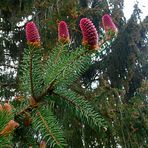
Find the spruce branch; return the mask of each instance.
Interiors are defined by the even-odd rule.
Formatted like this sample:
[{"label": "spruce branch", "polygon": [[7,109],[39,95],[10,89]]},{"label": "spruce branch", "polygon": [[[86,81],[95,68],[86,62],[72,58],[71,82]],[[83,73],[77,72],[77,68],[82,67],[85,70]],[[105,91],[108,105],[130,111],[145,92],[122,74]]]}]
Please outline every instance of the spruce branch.
[{"label": "spruce branch", "polygon": [[[46,85],[44,92],[47,92],[47,90],[53,82],[55,82],[54,85],[58,84],[62,77],[63,79],[65,78],[63,74],[66,70],[68,72],[71,68],[72,67],[77,64],[78,66],[78,63],[83,65],[83,62],[87,55],[91,54],[90,53],[89,51],[84,49],[80,47],[75,50],[76,51],[71,52],[67,50],[66,46],[63,46],[63,49],[62,49],[58,47],[55,50],[51,55],[51,56],[47,62],[47,65],[45,67],[45,74],[44,78]],[[81,64],[78,62],[82,62]]]},{"label": "spruce branch", "polygon": [[57,88],[57,90],[53,91],[53,95],[57,97],[53,97],[59,101],[57,103],[61,102],[62,103],[67,104],[67,107],[73,111],[79,118],[81,120],[85,122],[89,125],[96,130],[100,128],[101,127],[107,127],[107,123],[94,109],[89,102],[85,100],[82,96],[80,96],[74,92],[69,89],[61,88]]},{"label": "spruce branch", "polygon": [[58,61],[62,53],[64,47],[62,43],[61,45],[63,46],[59,49],[59,51],[56,56],[54,62],[55,65]]},{"label": "spruce branch", "polygon": [[37,110],[37,113],[40,117],[42,121],[46,128],[46,129],[49,133],[53,139],[56,143],[58,145],[60,145],[60,143],[56,138],[54,134],[53,134],[51,130],[48,126],[44,118],[41,113]]},{"label": "spruce branch", "polygon": [[26,112],[31,112],[33,109],[38,107],[38,104],[33,97],[31,97],[28,99],[23,100],[18,108],[16,108],[17,112],[15,114],[15,118],[16,118],[22,115],[28,113]]},{"label": "spruce branch", "polygon": [[49,108],[43,107],[41,108],[40,108],[36,110],[34,110],[33,125],[34,129],[39,130],[40,130],[42,138],[43,139],[46,141],[47,145],[50,145],[50,147],[58,147],[62,148],[65,147],[66,144],[65,139],[63,136],[63,134],[59,125],[53,114]]},{"label": "spruce branch", "polygon": [[[48,80],[48,85],[45,87],[39,97],[36,98],[36,100],[39,100],[46,96],[48,92],[52,92],[56,84],[60,83],[65,84],[70,84],[70,81],[74,81],[80,74],[85,68],[86,70],[86,64],[87,66],[90,64],[88,59],[90,54],[91,54],[91,51],[85,50],[87,49],[79,48],[77,49],[71,53],[68,52],[66,47],[67,47],[67,45],[61,46],[63,47],[59,46],[57,51],[56,48],[53,54],[51,54],[51,57],[47,63],[47,68],[44,69],[47,69],[45,76],[45,81]],[[54,73],[57,69],[57,73],[53,74],[53,75],[52,79],[48,78],[48,75],[51,76],[53,71]],[[64,49],[65,47],[66,49]],[[52,68],[51,66],[52,64]],[[50,83],[49,81],[50,80]],[[69,82],[66,82],[67,81]],[[47,82],[46,83],[47,85]]]},{"label": "spruce branch", "polygon": [[21,79],[22,83],[23,89],[24,92],[28,92],[35,100],[37,100],[36,98],[41,94],[43,85],[43,78],[41,76],[43,72],[42,69],[42,64],[41,60],[42,56],[42,52],[41,49],[37,48],[36,48],[33,46],[29,46],[29,48],[27,49],[25,49],[25,53],[23,59],[23,61],[21,67],[22,68],[21,71],[23,74]]}]

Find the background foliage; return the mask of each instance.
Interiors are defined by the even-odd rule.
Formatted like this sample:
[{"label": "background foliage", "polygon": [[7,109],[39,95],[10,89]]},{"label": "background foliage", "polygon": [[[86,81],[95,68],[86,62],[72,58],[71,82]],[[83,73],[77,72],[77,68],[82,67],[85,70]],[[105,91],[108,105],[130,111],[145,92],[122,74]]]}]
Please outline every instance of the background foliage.
[{"label": "background foliage", "polygon": [[[65,20],[68,24],[72,41],[69,50],[72,50],[80,45],[82,37],[79,26],[79,22],[82,17],[87,17],[91,19],[100,33],[100,39],[102,38],[103,32],[99,26],[101,26],[101,18],[104,13],[110,13],[119,30],[118,36],[112,45],[106,45],[105,47],[107,52],[102,52],[101,56],[96,54],[89,69],[77,80],[70,86],[72,90],[85,97],[86,101],[89,101],[109,123],[109,128],[104,132],[100,132],[98,133],[87,125],[85,125],[72,115],[70,117],[67,111],[54,102],[51,105],[54,112],[62,123],[67,141],[69,147],[87,147],[116,147],[120,145],[123,147],[147,147],[148,139],[148,102],[148,82],[147,78],[148,74],[148,50],[147,46],[148,41],[147,37],[148,33],[148,16],[142,22],[140,19],[140,11],[137,4],[135,5],[133,13],[130,19],[127,21],[124,16],[123,12],[124,0],[109,0],[109,4],[107,1],[89,0],[60,0],[26,0],[22,1],[18,0],[1,0],[0,5],[1,16],[0,55],[0,98],[2,102],[6,100],[12,101],[14,98],[21,99],[21,92],[18,84],[20,84],[20,79],[18,75],[25,47],[27,47],[26,42],[24,28],[26,21],[34,20],[37,24],[39,29],[44,50],[44,57],[45,61],[57,43],[57,23],[61,20]],[[32,133],[31,131],[29,135],[23,126],[22,129],[24,136],[21,136],[17,130],[13,142],[15,146],[19,143],[21,147],[25,142],[27,146],[31,144],[30,140],[34,141]],[[25,135],[26,135],[33,138],[26,138]]]}]

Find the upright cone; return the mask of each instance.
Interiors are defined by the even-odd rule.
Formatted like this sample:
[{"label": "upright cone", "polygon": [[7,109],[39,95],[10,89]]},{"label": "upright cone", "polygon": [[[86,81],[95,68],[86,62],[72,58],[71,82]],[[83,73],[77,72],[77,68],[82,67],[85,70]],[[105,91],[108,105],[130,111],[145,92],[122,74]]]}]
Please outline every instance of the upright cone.
[{"label": "upright cone", "polygon": [[113,37],[118,33],[118,30],[116,26],[112,20],[112,19],[108,14],[104,14],[106,15],[103,15],[102,20],[103,27],[105,31],[106,39],[109,40]]},{"label": "upright cone", "polygon": [[35,45],[33,46],[39,47],[41,43],[40,42],[40,36],[37,28],[35,23],[33,22],[28,22],[26,25],[26,33],[27,43],[30,45]]},{"label": "upright cone", "polygon": [[80,21],[80,27],[82,32],[83,38],[82,44],[85,46],[86,45],[87,45],[91,48],[89,49],[98,49],[98,34],[96,29],[94,25],[90,19],[86,18],[82,18]]},{"label": "upright cone", "polygon": [[58,38],[59,42],[65,43],[69,43],[70,41],[69,31],[67,25],[65,21],[60,21],[58,25]]}]

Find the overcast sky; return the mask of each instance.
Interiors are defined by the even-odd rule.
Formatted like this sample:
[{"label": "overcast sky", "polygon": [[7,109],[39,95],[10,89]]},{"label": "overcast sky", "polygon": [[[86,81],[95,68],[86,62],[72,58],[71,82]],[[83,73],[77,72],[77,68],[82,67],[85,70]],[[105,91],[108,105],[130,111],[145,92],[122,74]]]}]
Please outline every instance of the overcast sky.
[{"label": "overcast sky", "polygon": [[141,14],[141,18],[144,19],[146,15],[147,17],[148,15],[148,0],[128,0],[124,0],[124,4],[125,8],[124,9],[124,13],[126,18],[129,19],[133,11],[133,7],[136,2],[137,1],[139,2],[139,6],[141,10],[143,13]]}]

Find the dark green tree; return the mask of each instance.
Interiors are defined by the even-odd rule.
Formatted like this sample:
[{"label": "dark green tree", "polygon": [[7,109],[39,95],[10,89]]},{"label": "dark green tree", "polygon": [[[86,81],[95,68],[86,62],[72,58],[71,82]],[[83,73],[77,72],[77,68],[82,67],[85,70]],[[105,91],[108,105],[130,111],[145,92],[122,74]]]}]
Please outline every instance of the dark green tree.
[{"label": "dark green tree", "polygon": [[[57,125],[55,118],[55,114],[59,122],[64,131],[67,141],[68,147],[116,147],[120,145],[123,147],[147,147],[148,135],[148,120],[147,100],[148,84],[147,80],[148,70],[148,54],[147,41],[148,16],[143,20],[139,19],[141,11],[136,4],[133,13],[131,17],[128,21],[125,19],[123,11],[124,1],[120,0],[100,1],[102,0],[60,0],[44,0],[28,1],[12,0],[1,0],[0,4],[1,20],[1,32],[0,39],[1,43],[0,58],[0,96],[1,102],[9,101],[15,108],[14,114],[6,119],[3,117],[8,113],[2,114],[4,123],[0,125],[7,125],[8,121],[15,119],[20,125],[10,137],[12,143],[9,144],[4,137],[1,141],[16,147],[27,147],[31,146],[35,147],[40,143],[41,139],[48,137],[50,133],[42,134],[46,132],[41,120],[43,116],[49,126]],[[102,29],[101,17],[106,13],[110,13],[119,31],[118,35],[113,43],[105,43],[103,47],[104,51],[95,53],[92,61],[89,57],[80,59],[75,66],[70,76],[67,70],[60,78],[53,83],[45,94],[43,92],[43,98],[37,97],[39,104],[39,109],[36,108],[36,103],[30,104],[29,99],[33,101],[30,94],[26,80],[30,79],[27,73],[28,68],[24,66],[28,61],[30,48],[28,50],[24,29],[25,23],[31,20],[35,21],[39,29],[41,37],[43,49],[34,51],[37,55],[33,61],[33,65],[39,65],[38,60],[43,58],[43,64],[50,62],[48,57],[54,57],[53,53],[57,54],[61,45],[57,45],[57,23],[62,20],[66,21],[70,29],[71,41],[70,45],[63,46],[63,55],[66,51],[71,53],[71,57],[65,58],[67,63],[69,59],[73,60],[75,56],[81,55],[81,47],[82,35],[79,26],[80,19],[84,17],[90,18],[96,26],[97,30],[100,34],[99,39],[103,38],[104,32]],[[40,67],[35,67],[34,71],[35,83],[36,95],[38,96],[42,91],[46,89],[47,84],[57,72],[55,68],[55,73],[51,73],[51,77],[46,78],[44,82],[42,76],[44,71],[57,66],[61,67],[62,58],[56,64],[51,67],[46,67],[39,71]],[[108,127],[97,129],[87,116],[95,116],[96,112],[99,116],[99,120],[105,119],[108,124]],[[80,103],[86,111],[84,114],[77,108],[71,107],[72,104],[67,103],[69,95],[76,103]],[[58,139],[62,140],[63,134],[57,134],[57,130],[53,128],[53,130]],[[83,72],[78,72],[77,79],[72,75],[73,71],[79,71],[80,68]],[[23,72],[22,67],[26,68],[25,78],[22,85]],[[90,108],[95,108],[95,113],[87,114],[87,109],[91,112]],[[85,58],[90,62],[85,65]],[[63,85],[68,85],[69,91]],[[33,127],[41,128],[41,130],[37,130]],[[27,62],[22,62],[24,58]],[[62,97],[66,100],[63,102]],[[77,95],[84,97],[76,97]],[[67,79],[64,78],[68,75]],[[0,128],[2,130],[4,126]]]}]

